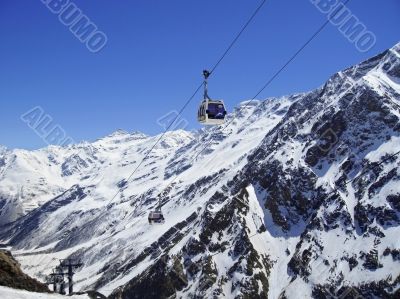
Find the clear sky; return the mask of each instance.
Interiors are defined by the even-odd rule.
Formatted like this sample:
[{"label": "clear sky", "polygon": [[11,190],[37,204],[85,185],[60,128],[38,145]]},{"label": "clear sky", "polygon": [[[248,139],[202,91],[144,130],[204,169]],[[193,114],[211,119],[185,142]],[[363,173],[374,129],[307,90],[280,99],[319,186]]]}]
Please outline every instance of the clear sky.
[{"label": "clear sky", "polygon": [[[213,65],[260,2],[259,0],[189,0],[73,1],[107,36],[108,42],[104,49],[92,54],[40,0],[0,0],[0,144],[13,148],[35,149],[47,145],[19,117],[34,106],[41,106],[73,139],[91,141],[104,136],[120,128],[129,131],[141,131],[148,134],[157,134],[163,130],[157,123],[157,119],[172,110],[179,110],[200,83],[202,70]],[[327,18],[308,0],[269,0],[212,77],[209,85],[210,95],[215,98],[224,98],[229,111],[241,101],[251,98],[262,86],[311,35]],[[301,54],[258,98],[264,98],[311,90],[323,84],[333,73],[359,62],[392,46],[400,40],[400,0],[351,0],[347,6],[377,37],[377,44],[366,53],[361,53],[331,23]],[[189,123],[188,129],[197,128],[196,111],[202,96],[201,91],[184,112],[183,116]]]}]

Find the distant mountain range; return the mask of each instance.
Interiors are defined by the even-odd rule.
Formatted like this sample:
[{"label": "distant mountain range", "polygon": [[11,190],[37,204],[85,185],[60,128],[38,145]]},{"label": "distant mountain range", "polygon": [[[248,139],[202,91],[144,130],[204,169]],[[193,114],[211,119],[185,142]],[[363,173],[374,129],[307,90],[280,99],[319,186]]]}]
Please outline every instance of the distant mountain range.
[{"label": "distant mountain range", "polygon": [[[400,43],[380,55],[333,75],[323,86],[311,92],[260,101],[244,101],[228,117],[229,126],[205,128],[195,132],[169,131],[132,177],[128,178],[159,137],[118,131],[92,143],[82,143],[65,147],[52,146],[34,151],[0,149],[0,242],[8,244],[26,272],[42,280],[63,257],[81,259],[85,266],[75,275],[77,289],[85,290],[94,289],[115,298],[254,298],[400,298],[400,153],[400,97]],[[166,222],[160,225],[149,225],[146,214],[156,206],[160,192]]]}]

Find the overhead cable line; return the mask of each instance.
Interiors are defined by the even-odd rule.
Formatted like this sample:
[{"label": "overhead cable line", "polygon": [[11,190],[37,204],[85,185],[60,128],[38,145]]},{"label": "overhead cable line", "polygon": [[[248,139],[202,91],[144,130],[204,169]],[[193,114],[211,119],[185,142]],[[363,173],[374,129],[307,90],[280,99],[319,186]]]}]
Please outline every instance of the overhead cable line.
[{"label": "overhead cable line", "polygon": [[[236,115],[240,114],[245,108],[249,107],[252,102],[277,78],[289,65],[292,62],[296,59],[299,55],[323,30],[330,22],[330,19],[335,17],[335,15],[340,11],[336,11],[333,15],[316,30],[311,36],[283,65],[280,69],[273,74],[256,94],[244,105],[240,107],[240,108],[236,113]],[[188,165],[189,165],[196,160],[198,156],[202,154],[211,144],[214,140],[210,138],[209,142],[207,142],[203,148],[195,155]],[[222,132],[226,129],[232,124],[235,119],[235,114],[232,117],[221,130]],[[176,181],[180,174],[179,174],[169,183],[165,189],[169,187],[172,183]],[[344,3],[345,6],[350,0],[346,0]]]},{"label": "overhead cable line", "polygon": [[[165,130],[156,141],[140,162],[126,180],[129,184],[129,181],[141,166],[151,153],[157,145],[163,139],[165,135],[172,126],[182,114],[186,108],[194,98],[203,85],[202,82],[195,90],[191,97],[186,101],[179,111],[175,117],[166,128]],[[211,69],[210,74],[212,74],[226,57],[238,40],[243,33],[256,16],[268,0],[263,0],[259,5],[234,38],[222,55],[217,61]],[[111,199],[106,206],[109,206],[114,200],[118,195],[121,191],[120,187],[115,195]]]}]

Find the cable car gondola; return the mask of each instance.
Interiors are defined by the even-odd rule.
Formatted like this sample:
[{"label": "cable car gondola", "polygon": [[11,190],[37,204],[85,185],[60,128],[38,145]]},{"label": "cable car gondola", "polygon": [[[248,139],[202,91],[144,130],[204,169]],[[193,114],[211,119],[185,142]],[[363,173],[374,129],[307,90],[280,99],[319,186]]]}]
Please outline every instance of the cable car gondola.
[{"label": "cable car gondola", "polygon": [[165,221],[163,214],[161,210],[161,198],[159,198],[158,201],[158,203],[155,209],[151,211],[150,212],[148,218],[149,224],[156,223],[164,223],[164,219]]},{"label": "cable car gondola", "polygon": [[157,209],[149,212],[148,220],[150,224],[155,223],[163,223],[165,220],[163,215],[161,209]]},{"label": "cable car gondola", "polygon": [[210,72],[206,70],[203,71],[204,81],[204,98],[200,105],[198,112],[198,121],[205,125],[219,125],[224,123],[227,112],[226,111],[224,103],[222,100],[215,100],[211,99],[208,95],[207,82]]}]

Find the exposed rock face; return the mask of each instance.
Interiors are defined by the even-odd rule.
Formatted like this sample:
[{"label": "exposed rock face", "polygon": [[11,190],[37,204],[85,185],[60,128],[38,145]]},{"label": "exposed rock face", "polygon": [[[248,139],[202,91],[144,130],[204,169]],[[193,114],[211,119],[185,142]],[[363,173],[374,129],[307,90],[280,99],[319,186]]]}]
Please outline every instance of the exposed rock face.
[{"label": "exposed rock face", "polygon": [[[77,285],[83,289],[97,289],[113,298],[338,298],[398,298],[400,286],[400,245],[397,240],[400,233],[400,156],[394,154],[400,150],[400,44],[384,53],[334,75],[320,88],[312,92],[259,102],[243,103],[236,109],[233,124],[224,131],[216,126],[193,134],[181,131],[171,133],[146,159],[142,169],[127,181],[130,173],[154,142],[152,138],[120,132],[90,145],[80,145],[53,156],[62,180],[72,183],[63,193],[46,201],[40,207],[1,229],[0,238],[9,241],[14,248],[38,257],[49,263],[54,256],[80,258],[86,265],[76,274]],[[160,193],[166,222],[162,225],[148,225],[146,217],[147,211],[155,207]],[[33,275],[42,276],[48,269],[22,257],[20,262],[29,264]],[[209,144],[206,150],[201,151],[205,144]]]},{"label": "exposed rock face", "polygon": [[23,273],[18,262],[14,259],[10,252],[4,250],[0,250],[0,286],[4,286],[12,288],[21,289],[33,292],[43,292],[48,293],[50,292],[48,288],[45,284],[41,283],[35,279],[34,279]]}]

